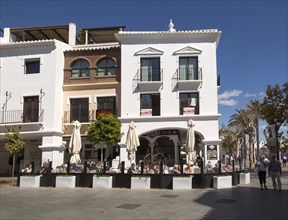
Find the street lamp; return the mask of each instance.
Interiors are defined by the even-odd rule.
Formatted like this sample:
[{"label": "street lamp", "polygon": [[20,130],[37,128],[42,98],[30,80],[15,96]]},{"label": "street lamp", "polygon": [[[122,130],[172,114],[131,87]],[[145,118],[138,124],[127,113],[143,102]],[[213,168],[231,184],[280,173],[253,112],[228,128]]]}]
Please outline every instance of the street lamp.
[{"label": "street lamp", "polygon": [[275,128],[275,132],[276,148],[276,156],[278,161],[279,159],[279,148],[278,137],[279,139],[282,135],[282,133],[279,133],[278,135],[279,128],[280,130],[281,123],[280,119],[279,121],[277,117],[274,118]]}]

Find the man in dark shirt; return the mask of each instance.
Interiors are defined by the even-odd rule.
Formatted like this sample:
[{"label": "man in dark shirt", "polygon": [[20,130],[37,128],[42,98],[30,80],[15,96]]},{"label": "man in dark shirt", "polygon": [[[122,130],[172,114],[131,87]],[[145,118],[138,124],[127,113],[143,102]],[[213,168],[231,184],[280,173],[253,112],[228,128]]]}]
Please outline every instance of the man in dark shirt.
[{"label": "man in dark shirt", "polygon": [[[272,159],[269,164],[268,168],[269,174],[271,177],[275,192],[278,185],[278,189],[280,193],[282,188],[281,178],[282,174],[281,163],[277,160],[275,155],[272,155]],[[276,185],[276,180],[274,179],[277,179],[277,183]]]}]

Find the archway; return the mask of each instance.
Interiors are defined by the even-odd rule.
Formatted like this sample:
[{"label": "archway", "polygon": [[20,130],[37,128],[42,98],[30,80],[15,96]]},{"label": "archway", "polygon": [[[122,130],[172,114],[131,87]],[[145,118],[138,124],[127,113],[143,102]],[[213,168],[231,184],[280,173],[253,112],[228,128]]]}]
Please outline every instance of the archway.
[{"label": "archway", "polygon": [[151,153],[151,149],[149,141],[145,138],[141,137],[139,138],[140,144],[141,145],[137,148],[136,155],[136,163],[139,163],[139,160],[143,160],[146,155],[150,153]]},{"label": "archway", "polygon": [[167,163],[168,166],[173,166],[175,163],[175,148],[173,140],[171,138],[164,136],[157,138],[155,142],[154,141],[153,154],[162,153],[167,159],[166,163]]}]

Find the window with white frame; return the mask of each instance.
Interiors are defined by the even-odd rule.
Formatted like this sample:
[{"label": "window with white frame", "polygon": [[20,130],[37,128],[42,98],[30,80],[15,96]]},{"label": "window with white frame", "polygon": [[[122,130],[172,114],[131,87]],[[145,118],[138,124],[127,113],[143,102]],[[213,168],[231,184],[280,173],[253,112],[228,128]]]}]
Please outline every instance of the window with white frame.
[{"label": "window with white frame", "polygon": [[192,92],[190,93],[181,93],[179,94],[180,104],[180,115],[190,115],[199,114],[199,93],[197,92]]},{"label": "window with white frame", "polygon": [[97,111],[96,113],[97,115],[101,113],[102,112],[109,112],[113,114],[116,114],[116,97],[114,96],[111,96],[107,97],[97,97]]},{"label": "window with white frame", "polygon": [[182,80],[197,80],[199,79],[198,72],[198,57],[180,57],[179,60],[179,79]]},{"label": "window with white frame", "polygon": [[141,63],[140,80],[145,82],[146,81],[161,81],[160,61],[160,58],[141,58]]},{"label": "window with white frame", "polygon": [[25,74],[39,74],[40,72],[40,58],[35,58],[31,59],[25,59]]},{"label": "window with white frame", "polygon": [[141,94],[140,107],[140,116],[160,116],[160,93],[156,93],[152,94]]},{"label": "window with white frame", "polygon": [[71,124],[72,122],[77,120],[80,122],[89,122],[89,98],[72,98],[74,99],[70,99],[70,120]]}]

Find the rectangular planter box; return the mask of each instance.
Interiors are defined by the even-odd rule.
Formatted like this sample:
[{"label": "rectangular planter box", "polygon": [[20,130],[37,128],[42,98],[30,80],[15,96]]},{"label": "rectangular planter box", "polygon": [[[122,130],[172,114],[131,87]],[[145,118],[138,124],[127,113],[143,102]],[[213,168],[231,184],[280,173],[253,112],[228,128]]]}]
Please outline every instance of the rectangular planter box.
[{"label": "rectangular planter box", "polygon": [[140,177],[132,177],[131,180],[131,189],[150,189],[151,179],[150,177],[142,177],[138,176]]},{"label": "rectangular planter box", "polygon": [[94,176],[93,179],[93,184],[92,188],[112,188],[112,176],[108,176],[110,177],[106,176],[107,177],[102,176],[96,177],[98,176]]},{"label": "rectangular planter box", "polygon": [[56,176],[56,188],[58,187],[62,187],[71,188],[75,187],[76,177],[74,176]]},{"label": "rectangular planter box", "polygon": [[179,190],[186,189],[192,189],[192,179],[193,177],[191,176],[189,177],[173,177],[173,190],[177,190],[181,189]]},{"label": "rectangular planter box", "polygon": [[249,184],[250,182],[250,173],[240,173],[240,184]]},{"label": "rectangular planter box", "polygon": [[36,176],[20,176],[20,183],[19,187],[39,187],[40,185],[40,175]]},{"label": "rectangular planter box", "polygon": [[213,176],[213,188],[220,189],[227,188],[231,188],[232,186],[232,176],[228,175],[230,176]]}]

